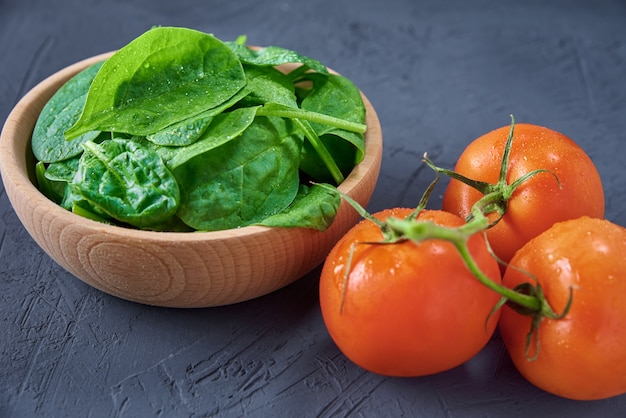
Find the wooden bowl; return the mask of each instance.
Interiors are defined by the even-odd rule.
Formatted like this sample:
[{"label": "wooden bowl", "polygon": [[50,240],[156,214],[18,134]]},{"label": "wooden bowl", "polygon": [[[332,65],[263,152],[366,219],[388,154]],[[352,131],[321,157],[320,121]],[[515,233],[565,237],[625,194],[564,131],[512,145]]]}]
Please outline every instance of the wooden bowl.
[{"label": "wooden bowl", "polygon": [[[128,300],[151,305],[171,307],[206,307],[230,304],[255,298],[278,289],[298,279],[322,263],[335,242],[360,219],[358,215],[344,200],[340,207],[334,223],[324,232],[301,228],[274,228],[251,226],[226,231],[186,233],[143,231],[103,224],[73,214],[46,198],[34,185],[34,159],[30,146],[31,135],[39,114],[47,101],[67,80],[84,68],[108,57],[110,53],[93,57],[74,64],[45,79],[22,98],[8,116],[0,137],[0,170],[8,197],[18,217],[30,235],[49,256],[69,272],[86,283],[109,294]],[[364,95],[366,109],[365,160],[356,166],[339,188],[364,206],[368,203],[377,182],[382,156],[382,132],[376,112]]]}]

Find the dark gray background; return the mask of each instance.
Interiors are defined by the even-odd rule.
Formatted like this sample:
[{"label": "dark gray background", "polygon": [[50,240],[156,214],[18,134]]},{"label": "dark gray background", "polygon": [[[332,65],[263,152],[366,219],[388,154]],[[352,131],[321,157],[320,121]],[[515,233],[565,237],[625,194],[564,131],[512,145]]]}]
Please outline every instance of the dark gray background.
[{"label": "dark gray background", "polygon": [[[16,103],[37,82],[75,61],[121,47],[153,25],[188,26],[229,40],[246,33],[251,44],[286,46],[318,59],[350,78],[364,91],[378,111],[384,131],[384,159],[380,179],[369,208],[373,211],[392,206],[414,206],[433,175],[419,162],[425,150],[441,165],[451,167],[467,142],[492,129],[508,124],[511,112],[519,122],[542,124],[572,136],[596,162],[607,192],[607,218],[626,226],[624,164],[626,132],[626,1],[524,1],[312,0],[306,1],[194,0],[0,0],[0,123]],[[148,307],[120,300],[96,291],[62,270],[35,245],[15,216],[2,187],[0,192],[0,417],[56,416],[85,417],[188,416],[192,417],[287,416],[561,417],[626,417],[626,395],[598,402],[576,402],[551,396],[528,384],[515,370],[497,335],[479,355],[461,367],[434,376],[406,379],[379,377],[357,368],[340,353],[327,334],[319,311],[317,291],[319,268],[292,285],[254,301],[212,309],[179,310]],[[440,204],[441,187],[431,203]]]}]

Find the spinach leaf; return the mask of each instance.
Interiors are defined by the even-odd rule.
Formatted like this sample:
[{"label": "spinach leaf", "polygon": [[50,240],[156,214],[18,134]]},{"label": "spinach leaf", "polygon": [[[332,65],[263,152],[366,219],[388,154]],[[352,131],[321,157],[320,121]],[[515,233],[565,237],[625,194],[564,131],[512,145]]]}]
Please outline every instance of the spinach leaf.
[{"label": "spinach leaf", "polygon": [[65,182],[67,183],[71,182],[78,168],[80,157],[78,156],[60,162],[52,163],[48,165],[45,173],[45,177],[53,181]]},{"label": "spinach leaf", "polygon": [[65,83],[52,97],[43,108],[34,127],[31,143],[33,154],[38,161],[48,163],[60,161],[79,155],[83,150],[81,144],[98,136],[99,132],[95,131],[86,132],[70,142],[65,139],[64,132],[72,126],[79,118],[86,100],[89,87],[103,63],[99,62],[80,72]]},{"label": "spinach leaf", "polygon": [[65,132],[66,138],[73,138],[91,130],[123,132],[135,135],[149,135],[180,121],[222,104],[243,88],[246,82],[241,63],[229,47],[212,35],[186,28],[158,27],[145,32],[106,60],[90,87],[82,115],[75,125]]},{"label": "spinach leaf", "polygon": [[[47,170],[46,177],[55,178],[64,185],[63,196],[60,204],[63,208],[86,218],[106,223],[113,224],[114,220],[108,215],[82,197],[75,188],[71,187],[71,184],[78,168],[80,161],[80,157],[75,157],[67,162],[76,160],[76,168],[62,167],[66,161],[49,165]],[[67,179],[72,174],[72,178]],[[73,171],[67,170],[68,168]],[[69,165],[74,165],[74,163]]]},{"label": "spinach leaf", "polygon": [[69,210],[76,214],[85,218],[89,219],[103,223],[111,224],[115,224],[111,218],[99,211],[85,200],[81,199],[81,200],[74,202],[71,206]]},{"label": "spinach leaf", "polygon": [[243,68],[245,73],[250,94],[240,103],[243,105],[262,105],[268,103],[276,103],[287,106],[297,108],[298,105],[294,91],[294,86],[285,74],[272,67],[266,67],[244,64]]},{"label": "spinach leaf", "polygon": [[146,136],[146,139],[157,145],[166,146],[184,146],[189,145],[196,141],[208,127],[212,121],[213,115],[211,112],[204,112],[200,114],[184,120],[161,130],[153,134]]},{"label": "spinach leaf", "polygon": [[[67,183],[64,192],[63,199],[61,203],[62,207],[72,212],[77,213],[82,212],[78,209],[75,209],[79,206],[84,210],[94,214],[94,217],[98,215],[104,219],[113,219],[108,215],[106,214],[86,200],[82,196],[75,188],[71,186],[71,183]],[[92,216],[86,216],[91,219],[96,219]]]},{"label": "spinach leaf", "polygon": [[[359,91],[350,80],[342,76],[332,75],[321,77],[315,74],[311,74],[307,77],[312,79],[314,87],[302,101],[301,105],[302,109],[317,112],[323,112],[334,117],[358,123],[362,123],[365,119],[365,108]],[[365,151],[364,134],[321,123],[311,122],[311,126],[315,131],[331,156],[336,161],[343,176],[347,176],[355,165],[362,161]],[[336,177],[319,154],[318,150],[309,143],[304,144],[301,163],[301,170],[312,178],[319,182],[330,182]]]},{"label": "spinach leaf", "polygon": [[193,143],[200,138],[212,122],[213,117],[227,110],[242,100],[245,96],[249,94],[249,90],[246,86],[224,103],[199,114],[183,120],[154,133],[146,136],[146,139],[157,145],[166,146],[185,146]]},{"label": "spinach leaf", "polygon": [[112,139],[98,144],[89,141],[83,145],[85,150],[80,159],[78,169],[69,187],[76,193],[98,209],[115,219],[137,227],[144,227],[164,222],[171,218],[177,210],[179,199],[179,188],[175,179],[156,152],[141,146],[133,140],[121,139]]},{"label": "spinach leaf", "polygon": [[252,49],[245,45],[245,38],[241,36],[238,41],[226,43],[240,59],[242,63],[255,65],[272,67],[290,63],[298,63],[319,73],[328,74],[327,68],[319,61],[303,55],[295,51],[276,46],[272,46],[256,49]]},{"label": "spinach leaf", "polygon": [[44,162],[38,162],[35,167],[35,174],[39,190],[49,199],[58,204],[62,201],[64,190],[66,183],[52,180],[48,179],[45,175],[46,167]]},{"label": "spinach leaf", "polygon": [[[336,185],[341,183],[344,178],[343,172],[350,171],[349,165],[355,166],[353,157],[342,164],[343,170],[337,165],[337,158],[343,157],[340,152],[331,153],[316,131],[311,125],[311,122],[320,125],[327,125],[341,132],[354,133],[362,135],[366,128],[364,124],[338,118],[321,113],[303,109],[299,107],[295,108],[276,103],[267,103],[257,111],[257,115],[268,116],[274,116],[293,119],[310,142],[305,149],[314,151],[302,156],[305,164],[303,168],[311,167],[316,168],[315,172],[308,173],[317,181],[334,181]],[[310,156],[311,162],[306,160]]]},{"label": "spinach leaf", "polygon": [[[325,167],[331,178],[336,184],[340,184],[344,180],[344,176],[342,173],[333,157],[308,121],[297,119],[293,119],[293,120],[307,139],[303,145],[303,149],[312,149],[316,154],[318,158],[316,161],[318,161]],[[302,157],[301,155],[300,170],[302,170]]]},{"label": "spinach leaf", "polygon": [[[350,80],[342,76],[333,74],[322,77],[311,73],[308,77],[314,82],[314,87],[302,102],[300,107],[304,110],[326,114],[335,118],[359,124],[364,124],[366,110],[359,90]],[[357,131],[336,125],[332,125],[319,121],[312,121],[311,125],[320,136],[331,134],[339,137],[349,142],[356,148],[357,154],[356,163],[360,162],[363,158],[365,150],[363,132]]]},{"label": "spinach leaf", "polygon": [[311,228],[321,231],[325,231],[332,223],[336,216],[341,200],[340,194],[330,191],[316,184],[309,188],[305,185],[300,185],[299,191],[291,205],[279,213],[272,215],[257,223],[257,225],[275,227],[294,227]]},{"label": "spinach leaf", "polygon": [[[315,147],[313,142],[309,141],[304,142],[301,155],[300,170],[312,180],[318,182],[332,183],[337,186],[338,184],[336,171],[340,173],[342,179],[348,176],[356,164],[357,157],[357,153],[355,148],[352,144],[333,135],[323,135],[318,137],[318,141],[322,144],[327,155],[323,159],[319,149]],[[336,167],[331,167],[325,162],[330,158],[335,162]]]},{"label": "spinach leaf", "polygon": [[257,107],[250,107],[235,110],[215,116],[205,133],[197,142],[185,147],[159,147],[156,150],[168,167],[172,170],[178,167],[194,157],[212,150],[239,136],[253,123],[256,113]]},{"label": "spinach leaf", "polygon": [[52,201],[63,206],[63,202],[67,193],[67,186],[72,180],[78,167],[79,156],[62,161],[48,164],[39,161],[36,165],[36,178],[39,189]]},{"label": "spinach leaf", "polygon": [[[283,109],[287,108],[299,110],[299,106],[295,94],[295,87],[286,75],[272,67],[262,67],[251,65],[243,65],[251,92],[241,103],[265,105],[266,109],[278,106]],[[313,150],[316,156],[315,162],[323,165],[323,173],[329,173],[330,180],[338,184],[343,180],[344,176],[333,157],[311,126],[308,121],[299,119],[294,117],[293,120],[304,135],[309,140],[305,143],[306,149]],[[321,177],[315,179],[321,182]],[[348,164],[354,159],[350,158]]]},{"label": "spinach leaf", "polygon": [[302,139],[291,121],[280,118],[257,117],[251,125],[238,137],[209,152],[202,153],[174,169],[174,174],[180,186],[181,194],[180,206],[177,215],[187,224],[196,230],[216,230],[236,228],[257,222],[286,208],[293,200],[298,191],[299,183],[298,166]]}]

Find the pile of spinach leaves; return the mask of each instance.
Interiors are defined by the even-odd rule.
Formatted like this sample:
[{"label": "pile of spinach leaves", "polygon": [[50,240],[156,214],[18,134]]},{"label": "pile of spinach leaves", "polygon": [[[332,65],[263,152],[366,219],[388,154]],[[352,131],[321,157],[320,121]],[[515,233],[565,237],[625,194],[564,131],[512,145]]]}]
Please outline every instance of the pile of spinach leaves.
[{"label": "pile of spinach leaves", "polygon": [[[65,208],[85,217],[122,226],[161,231],[212,231],[255,225],[325,229],[332,223],[340,202],[340,196],[310,182],[339,184],[364,155],[365,109],[359,90],[347,78],[331,73],[318,61],[280,47],[249,49],[244,36],[232,42],[224,42],[209,34],[187,28],[157,27],[146,32],[105,60],[80,72],[61,87],[42,110],[32,136],[32,151],[37,160],[36,175],[39,188],[45,195]],[[276,67],[288,63],[297,64],[288,72],[281,72]]]}]

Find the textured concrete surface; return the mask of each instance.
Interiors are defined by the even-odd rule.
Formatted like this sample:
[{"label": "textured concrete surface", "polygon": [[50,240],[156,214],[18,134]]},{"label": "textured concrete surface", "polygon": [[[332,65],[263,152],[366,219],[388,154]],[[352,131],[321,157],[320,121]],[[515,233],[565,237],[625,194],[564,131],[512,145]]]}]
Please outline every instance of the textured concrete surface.
[{"label": "textured concrete surface", "polygon": [[[314,0],[306,1],[212,0],[113,0],[0,0],[0,119],[2,123],[16,102],[40,80],[75,61],[120,47],[153,25],[180,25],[210,32],[225,40],[247,33],[250,44],[284,46],[314,57],[352,79],[366,93],[380,114],[385,140],[383,168],[370,210],[393,206],[414,206],[432,177],[419,160],[425,150],[441,165],[452,166],[465,144],[486,131],[508,124],[511,112],[521,122],[543,124],[571,136],[589,153],[599,168],[607,193],[607,218],[626,226],[626,185],[623,159],[626,151],[626,2],[622,1],[529,1]],[[527,383],[515,370],[497,335],[481,353],[464,365],[439,375],[412,379],[385,378],[362,371],[340,353],[327,334],[319,311],[317,288],[319,269],[288,287],[257,300],[214,309],[178,310],[148,307],[113,298],[87,286],[56,265],[34,244],[16,217],[0,187],[0,417],[139,417],[337,416],[512,417],[626,417],[626,395],[598,402],[575,402],[551,396]],[[439,204],[441,188],[432,203]]]}]

